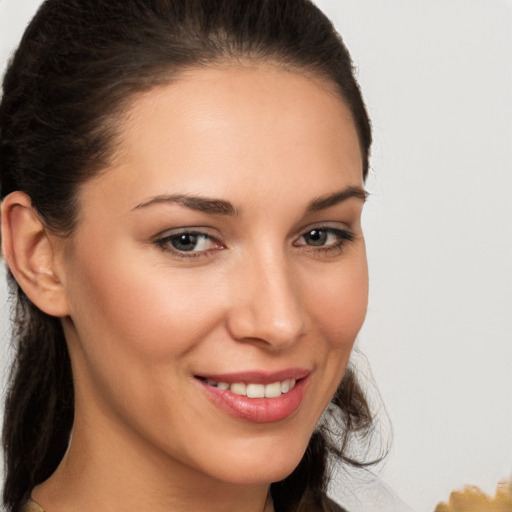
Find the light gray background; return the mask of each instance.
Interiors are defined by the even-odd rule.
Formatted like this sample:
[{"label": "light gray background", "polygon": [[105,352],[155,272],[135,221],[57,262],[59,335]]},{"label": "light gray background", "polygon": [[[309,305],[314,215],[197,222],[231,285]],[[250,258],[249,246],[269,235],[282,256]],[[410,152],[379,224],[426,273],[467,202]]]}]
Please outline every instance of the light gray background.
[{"label": "light gray background", "polygon": [[[394,428],[394,445],[386,464],[380,470],[381,477],[418,512],[429,512],[455,488],[471,482],[492,493],[498,480],[512,475],[512,45],[512,2],[508,0],[317,0],[335,23],[352,53],[373,123],[375,142],[368,188],[372,195],[364,214],[371,276],[370,306],[367,320],[358,344],[368,357]],[[0,61],[3,65],[39,0],[0,0]],[[6,345],[7,316],[1,316],[0,336]],[[0,303],[5,304],[5,283],[0,284]]]}]

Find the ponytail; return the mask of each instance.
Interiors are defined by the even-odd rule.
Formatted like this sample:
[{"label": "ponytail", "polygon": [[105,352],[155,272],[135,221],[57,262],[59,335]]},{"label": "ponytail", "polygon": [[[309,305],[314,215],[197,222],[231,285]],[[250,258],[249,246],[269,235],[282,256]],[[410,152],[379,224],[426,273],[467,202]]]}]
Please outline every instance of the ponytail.
[{"label": "ponytail", "polygon": [[15,322],[13,326],[13,365],[10,376],[10,384],[7,390],[3,429],[3,447],[5,455],[5,484],[3,494],[4,502],[10,512],[18,512],[23,504],[28,499],[33,488],[51,475],[59,464],[67,448],[73,419],[73,385],[69,355],[59,319],[46,315],[33,305],[15,283],[11,282],[15,292]]}]

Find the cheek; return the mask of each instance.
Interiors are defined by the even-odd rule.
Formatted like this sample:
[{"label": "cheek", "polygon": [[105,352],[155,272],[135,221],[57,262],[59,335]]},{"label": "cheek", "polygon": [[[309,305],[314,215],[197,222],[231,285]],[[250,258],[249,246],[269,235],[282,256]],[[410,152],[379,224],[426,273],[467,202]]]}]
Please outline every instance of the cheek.
[{"label": "cheek", "polygon": [[[126,259],[127,252],[120,251],[118,258],[113,251],[108,257],[83,258],[75,266],[72,294],[73,310],[73,330],[68,338],[74,369],[78,376],[80,402],[86,412],[92,409],[91,401],[105,407],[108,418],[112,413],[143,431],[156,430],[160,439],[167,439],[166,427],[176,415],[181,414],[179,404],[168,391],[183,385],[184,379],[188,380],[194,351],[217,326],[219,313],[212,293],[207,293],[211,283],[204,279],[190,279],[190,273],[172,273],[166,266],[142,264],[140,256]],[[179,402],[191,403],[187,386],[181,393]],[[151,429],[146,422],[147,418],[153,418]]]},{"label": "cheek", "polygon": [[312,316],[316,319],[317,327],[321,332],[323,338],[328,342],[330,350],[340,350],[345,353],[351,349],[357,335],[362,326],[366,315],[368,296],[368,278],[366,258],[358,258],[346,265],[340,265],[339,271],[317,276],[314,292],[310,297]]},{"label": "cheek", "polygon": [[98,349],[119,361],[129,359],[162,365],[172,357],[179,357],[194,347],[218,322],[218,314],[214,294],[208,293],[212,285],[207,279],[199,277],[192,279],[187,272],[172,272],[162,265],[145,265],[140,257],[130,259],[124,256],[130,252],[120,251],[117,255],[112,252],[108,258],[101,257],[82,258],[73,272],[74,280],[72,295],[72,317],[85,351]]}]

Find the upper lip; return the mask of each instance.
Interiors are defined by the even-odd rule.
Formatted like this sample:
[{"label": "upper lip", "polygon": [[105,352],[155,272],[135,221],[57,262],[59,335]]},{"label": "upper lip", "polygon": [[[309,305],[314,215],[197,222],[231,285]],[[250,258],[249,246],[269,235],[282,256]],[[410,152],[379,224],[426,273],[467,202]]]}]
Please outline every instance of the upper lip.
[{"label": "upper lip", "polygon": [[229,384],[236,383],[246,383],[269,384],[290,379],[298,380],[308,376],[311,372],[311,370],[304,368],[288,368],[283,370],[273,371],[261,371],[257,370],[234,372],[220,374],[214,373],[205,373],[197,374],[196,377],[217,382],[224,382]]}]

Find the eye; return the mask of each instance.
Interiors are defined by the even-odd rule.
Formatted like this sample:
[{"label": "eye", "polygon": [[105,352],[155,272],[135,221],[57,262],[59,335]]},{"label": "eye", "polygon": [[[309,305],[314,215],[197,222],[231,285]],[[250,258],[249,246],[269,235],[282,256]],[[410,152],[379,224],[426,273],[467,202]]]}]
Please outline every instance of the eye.
[{"label": "eye", "polygon": [[209,248],[210,238],[203,234],[193,233],[184,233],[172,236],[168,238],[168,243],[175,249],[179,251],[183,251],[187,252],[194,251],[203,251]]},{"label": "eye", "polygon": [[207,254],[210,251],[224,249],[223,245],[211,236],[205,233],[194,231],[180,231],[182,232],[167,235],[155,241],[155,244],[165,251],[169,251],[179,257],[196,257]]},{"label": "eye", "polygon": [[339,252],[346,243],[354,240],[355,236],[350,230],[328,227],[317,227],[309,230],[301,235],[294,245],[299,247],[310,248],[313,250],[334,251]]},{"label": "eye", "polygon": [[333,233],[328,232],[326,229],[313,229],[301,237],[307,245],[314,246],[321,246],[325,245],[330,241],[330,237],[333,238]]}]

